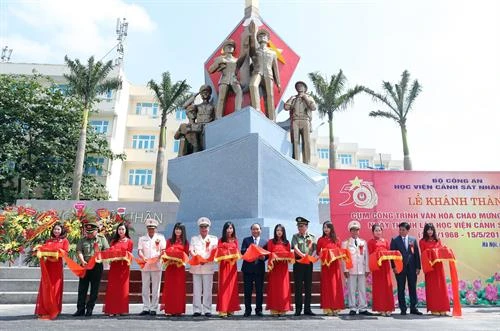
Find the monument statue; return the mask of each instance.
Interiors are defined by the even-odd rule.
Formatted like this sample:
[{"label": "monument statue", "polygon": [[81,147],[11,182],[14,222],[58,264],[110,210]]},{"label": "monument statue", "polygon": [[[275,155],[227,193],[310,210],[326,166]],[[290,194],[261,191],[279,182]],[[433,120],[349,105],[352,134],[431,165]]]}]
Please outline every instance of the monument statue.
[{"label": "monument statue", "polygon": [[312,111],[316,110],[316,104],[314,100],[310,95],[306,94],[307,90],[307,85],[302,81],[296,81],[295,88],[298,94],[288,99],[284,106],[285,110],[290,111],[291,131],[293,150],[293,158],[300,161],[299,148],[300,142],[302,146],[302,159],[303,163],[310,164],[310,136],[312,115]]},{"label": "monument statue", "polygon": [[260,111],[260,95],[259,88],[262,84],[263,90],[263,94],[265,101],[265,107],[266,115],[271,121],[276,121],[276,117],[274,105],[274,91],[273,93],[274,83],[278,87],[278,91],[281,92],[281,86],[276,53],[268,47],[270,36],[269,31],[260,28],[256,36],[258,47],[256,47],[254,37],[256,25],[253,20],[249,26],[250,37],[249,44],[249,56],[251,60],[251,74],[249,88],[251,100],[251,106]]},{"label": "monument statue", "polygon": [[218,100],[215,113],[215,119],[220,119],[224,114],[226,100],[230,86],[235,95],[235,111],[241,110],[243,92],[242,94],[242,89],[237,77],[237,65],[238,59],[233,56],[235,49],[235,43],[232,39],[228,39],[223,44],[223,54],[215,59],[213,64],[209,68],[209,73],[213,73],[218,71],[222,73],[219,82],[219,89]]},{"label": "monument statue", "polygon": [[[205,149],[204,138],[204,125],[214,120],[215,112],[215,108],[210,101],[212,89],[209,85],[202,85],[197,93],[192,96],[184,103],[183,107],[186,111],[189,123],[182,123],[173,138],[180,140],[179,151],[178,156],[182,156],[203,150]],[[200,95],[202,99],[202,103],[198,104],[193,103],[198,95]]]}]

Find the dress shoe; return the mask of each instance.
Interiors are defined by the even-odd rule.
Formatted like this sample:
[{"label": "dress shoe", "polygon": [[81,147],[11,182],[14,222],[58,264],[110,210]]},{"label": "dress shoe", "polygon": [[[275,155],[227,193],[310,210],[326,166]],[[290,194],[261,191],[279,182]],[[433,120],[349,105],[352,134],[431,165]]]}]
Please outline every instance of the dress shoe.
[{"label": "dress shoe", "polygon": [[157,312],[156,314],[156,311],[150,311],[149,315],[150,313],[150,316],[156,316]]},{"label": "dress shoe", "polygon": [[316,316],[316,314],[311,311],[306,311],[305,310],[304,315],[312,316]]},{"label": "dress shoe", "polygon": [[83,310],[77,310],[72,316],[74,317],[83,316],[85,315],[85,311]]},{"label": "dress shoe", "polygon": [[369,316],[373,316],[374,314],[366,310],[362,310],[364,311],[360,311],[359,314],[362,315]]},{"label": "dress shoe", "polygon": [[294,316],[300,316],[301,314],[301,312],[297,311],[294,313]]},{"label": "dress shoe", "polygon": [[406,310],[401,310],[401,313],[399,314],[403,315],[407,315],[407,314]]},{"label": "dress shoe", "polygon": [[197,312],[196,312],[191,316],[196,317],[200,317],[201,315],[201,313]]},{"label": "dress shoe", "polygon": [[411,311],[410,309],[410,314],[419,315],[423,315],[423,313],[416,309],[412,309]]},{"label": "dress shoe", "polygon": [[140,312],[139,315],[140,316],[149,315],[149,310],[144,310]]},{"label": "dress shoe", "polygon": [[205,313],[205,317],[212,317],[212,314],[210,312],[206,312],[208,313]]},{"label": "dress shoe", "polygon": [[88,317],[92,316],[93,310],[94,309],[87,309],[86,313],[85,314],[86,317]]},{"label": "dress shoe", "polygon": [[264,316],[262,312],[260,311],[256,312],[255,315],[259,317],[263,317]]},{"label": "dress shoe", "polygon": [[354,310],[350,310],[349,315],[353,316],[356,315],[356,311]]},{"label": "dress shoe", "polygon": [[251,312],[245,311],[244,315],[243,316],[245,317],[249,317],[251,314]]}]

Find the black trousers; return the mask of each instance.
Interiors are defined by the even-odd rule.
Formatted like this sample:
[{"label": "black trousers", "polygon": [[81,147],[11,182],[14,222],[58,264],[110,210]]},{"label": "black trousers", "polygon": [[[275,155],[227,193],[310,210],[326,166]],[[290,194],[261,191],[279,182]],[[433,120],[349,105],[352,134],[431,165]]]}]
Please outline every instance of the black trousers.
[{"label": "black trousers", "polygon": [[[79,279],[78,289],[78,293],[77,310],[80,311],[92,309],[94,308],[98,295],[101,278],[103,271],[103,267],[102,263],[96,263],[93,269],[87,271],[84,278]],[[89,283],[90,285],[90,296],[88,302],[85,304]]]},{"label": "black trousers", "polygon": [[244,294],[245,312],[249,313],[251,312],[252,292],[255,284],[256,300],[256,307],[255,312],[262,312],[263,296],[264,273],[247,273],[243,272],[244,288]]},{"label": "black trousers", "polygon": [[311,263],[307,265],[299,263],[295,263],[293,266],[294,281],[295,293],[295,311],[300,313],[302,310],[302,291],[304,288],[304,311],[307,312],[311,311],[311,292],[312,282],[313,266]]},{"label": "black trousers", "polygon": [[410,309],[416,309],[417,302],[416,285],[417,281],[417,277],[415,268],[410,268],[407,266],[405,266],[401,273],[395,275],[397,281],[398,297],[399,307],[401,311],[406,311],[407,309],[406,301],[405,296],[405,291],[406,281],[408,281],[408,285],[410,301]]}]

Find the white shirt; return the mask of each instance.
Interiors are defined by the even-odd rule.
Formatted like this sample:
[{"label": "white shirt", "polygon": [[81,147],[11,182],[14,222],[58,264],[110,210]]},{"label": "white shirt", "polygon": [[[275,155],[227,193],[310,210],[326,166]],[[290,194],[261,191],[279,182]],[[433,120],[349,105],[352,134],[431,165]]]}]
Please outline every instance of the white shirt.
[{"label": "white shirt", "polygon": [[[369,272],[369,259],[368,248],[367,244],[365,240],[359,238],[355,239],[352,237],[342,243],[342,248],[349,249],[351,256],[352,260],[353,268],[348,270],[346,268],[345,263],[342,259],[342,269],[344,272],[347,271],[352,275],[358,275],[365,274],[365,272]],[[363,254],[361,254],[361,249],[362,251]]]},{"label": "white shirt", "polygon": [[[199,255],[205,259],[209,257],[212,250],[217,248],[218,244],[218,238],[212,235],[208,235],[203,239],[200,235],[191,237],[190,246],[190,252],[192,256]],[[197,265],[189,267],[192,274],[214,274],[214,269],[215,263],[211,262],[203,265]],[[208,246],[206,245],[208,241]]]},{"label": "white shirt", "polygon": [[[142,255],[147,259],[158,257],[161,255],[161,251],[166,248],[166,240],[162,234],[155,233],[152,238],[147,235],[143,236],[139,238],[138,246],[138,250],[142,251]],[[161,265],[161,261],[159,260],[155,263],[147,263],[142,270],[145,271],[162,271]]]},{"label": "white shirt", "polygon": [[258,237],[253,237],[252,235],[253,241],[253,243],[258,246],[260,241],[260,236]]}]

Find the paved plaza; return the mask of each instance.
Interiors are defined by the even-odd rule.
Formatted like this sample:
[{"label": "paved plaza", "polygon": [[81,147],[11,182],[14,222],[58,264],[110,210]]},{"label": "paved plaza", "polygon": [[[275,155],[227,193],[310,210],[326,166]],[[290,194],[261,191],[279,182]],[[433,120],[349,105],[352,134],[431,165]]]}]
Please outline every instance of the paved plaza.
[{"label": "paved plaza", "polygon": [[90,318],[75,318],[71,316],[77,307],[73,304],[64,304],[62,314],[57,320],[49,321],[37,320],[33,315],[34,305],[30,305],[0,305],[0,330],[143,330],[164,329],[201,330],[208,331],[220,329],[229,330],[307,330],[396,330],[400,331],[417,330],[421,331],[440,330],[500,330],[500,308],[495,307],[487,308],[463,308],[463,314],[462,318],[442,317],[434,317],[430,315],[416,316],[412,315],[402,316],[396,313],[391,317],[369,316],[347,316],[347,309],[338,317],[327,317],[321,314],[321,310],[317,306],[312,309],[319,316],[309,317],[294,317],[292,311],[288,316],[276,318],[269,316],[244,318],[241,311],[232,317],[223,320],[215,315],[211,318],[201,317],[194,318],[190,316],[192,312],[192,305],[187,305],[187,315],[183,317],[167,317],[160,315],[153,317],[143,317],[136,315],[142,310],[142,305],[138,304],[130,305],[130,316],[108,317],[102,314],[102,305],[96,305],[95,310],[96,314]]}]

